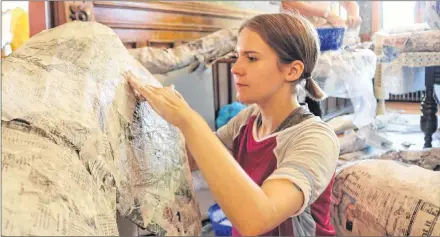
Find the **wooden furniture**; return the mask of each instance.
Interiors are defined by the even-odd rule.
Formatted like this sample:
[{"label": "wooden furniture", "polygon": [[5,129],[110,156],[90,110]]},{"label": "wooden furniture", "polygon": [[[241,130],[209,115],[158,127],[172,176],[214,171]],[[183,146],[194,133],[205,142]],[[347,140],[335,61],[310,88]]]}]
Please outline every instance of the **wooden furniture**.
[{"label": "wooden furniture", "polygon": [[[421,111],[422,113],[420,121],[420,127],[424,134],[424,148],[428,148],[432,147],[432,136],[438,128],[438,122],[436,114],[438,110],[438,102],[434,90],[434,85],[436,84],[440,85],[440,64],[430,63],[431,60],[429,55],[424,55],[423,57],[428,65],[425,68],[425,95],[421,103]],[[383,74],[385,69],[383,63],[378,63],[376,69],[374,81],[375,93],[378,103],[376,114],[381,115],[386,113],[385,100],[388,97],[386,93],[388,93],[384,86],[384,78]],[[379,58],[383,53],[383,42],[387,36],[383,34],[376,34],[375,53]],[[400,66],[415,67],[414,65],[406,65],[404,64]],[[422,53],[424,52],[412,52],[413,54]],[[434,55],[439,52],[433,52]],[[427,57],[430,60],[426,60]],[[417,66],[420,67],[424,67],[424,66]],[[425,65],[427,64],[421,63]]]},{"label": "wooden furniture", "polygon": [[48,28],[47,9],[49,2],[43,1],[30,1],[28,2],[29,10],[29,15],[30,37],[41,32],[42,31],[47,29]]},{"label": "wooden furniture", "polygon": [[262,12],[244,10],[209,2],[166,1],[130,2],[122,1],[51,1],[50,6],[52,17],[52,28],[73,20],[88,21],[95,21],[103,24],[113,29],[127,48],[137,48],[146,46],[168,48],[199,38],[224,28],[238,26],[246,19]]},{"label": "wooden furniture", "polygon": [[434,84],[440,85],[440,66],[425,67],[425,81],[426,93],[421,105],[422,114],[421,118],[420,123],[421,128],[425,135],[424,139],[425,141],[424,148],[432,147],[432,135],[434,134],[438,127],[437,110],[438,112],[438,102],[435,96],[434,89]]},{"label": "wooden furniture", "polygon": [[[434,90],[434,85],[440,85],[440,66],[431,66],[429,67],[425,67],[425,88],[424,95],[422,99],[420,108],[422,113],[420,120],[420,127],[424,134],[424,148],[428,148],[432,147],[433,135],[438,129],[438,120],[437,116],[438,108],[438,102]],[[377,114],[383,114],[386,112],[384,95],[383,97],[380,93],[378,96],[378,101]],[[381,68],[380,63],[376,73],[375,82],[383,83],[381,77]]]}]

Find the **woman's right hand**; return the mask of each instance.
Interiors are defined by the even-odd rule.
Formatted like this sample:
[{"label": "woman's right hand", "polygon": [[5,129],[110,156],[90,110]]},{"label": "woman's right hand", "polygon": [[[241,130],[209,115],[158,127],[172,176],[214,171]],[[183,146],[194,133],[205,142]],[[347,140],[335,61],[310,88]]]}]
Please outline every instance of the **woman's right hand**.
[{"label": "woman's right hand", "polygon": [[134,92],[136,97],[140,97],[148,101],[148,102],[155,112],[168,122],[181,129],[188,124],[191,123],[194,111],[192,109],[180,94],[176,91],[175,91],[173,86],[167,87],[155,87],[142,83],[135,75],[128,71],[128,72],[123,73],[123,75]]}]

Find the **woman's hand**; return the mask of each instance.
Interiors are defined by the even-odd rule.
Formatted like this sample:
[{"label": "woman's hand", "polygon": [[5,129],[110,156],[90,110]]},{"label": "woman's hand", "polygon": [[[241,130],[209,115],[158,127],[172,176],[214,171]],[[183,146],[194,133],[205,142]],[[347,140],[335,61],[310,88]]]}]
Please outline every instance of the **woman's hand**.
[{"label": "woman's hand", "polygon": [[180,93],[174,90],[174,86],[167,87],[161,88],[154,87],[147,85],[142,85],[139,79],[137,78],[129,71],[122,74],[123,75],[134,92],[136,97],[140,100],[146,100],[157,113],[168,122],[181,129],[186,123],[190,122],[193,111],[184,99]]},{"label": "woman's hand", "polygon": [[347,24],[348,28],[355,28],[359,26],[361,24],[362,20],[359,14],[359,6],[357,2],[355,1],[342,1],[341,4],[346,10],[347,12]]},{"label": "woman's hand", "polygon": [[346,21],[345,21],[338,16],[339,15],[334,14],[330,14],[326,19],[329,24],[334,27],[345,27],[346,23]]},{"label": "woman's hand", "polygon": [[347,19],[347,24],[348,28],[355,28],[359,26],[362,22],[362,20],[360,16],[359,15],[355,15],[353,16],[348,16]]}]

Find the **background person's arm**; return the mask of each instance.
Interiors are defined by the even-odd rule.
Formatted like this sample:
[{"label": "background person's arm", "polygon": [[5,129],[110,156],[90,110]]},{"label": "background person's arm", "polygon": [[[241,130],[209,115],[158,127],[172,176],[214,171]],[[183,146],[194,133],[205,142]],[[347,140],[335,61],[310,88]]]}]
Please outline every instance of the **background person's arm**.
[{"label": "background person's arm", "polygon": [[307,2],[299,1],[294,1],[284,0],[286,1],[282,1],[282,8],[285,9],[289,9],[298,11],[301,14],[305,16],[313,16],[324,17],[325,13],[327,10],[328,6],[324,5],[320,5],[312,4]]},{"label": "background person's arm", "polygon": [[312,16],[325,18],[329,24],[336,27],[337,26],[345,26],[346,22],[343,20],[337,15],[332,12],[330,8],[330,1],[329,4],[312,4],[308,2],[298,1],[293,1],[285,0],[283,1],[282,2],[282,8],[288,10],[295,10],[302,15],[312,17]]},{"label": "background person's arm", "polygon": [[354,28],[360,25],[362,21],[362,20],[359,14],[359,6],[357,2],[355,1],[344,1],[340,4],[346,9],[347,13],[347,23],[348,27]]},{"label": "background person's arm", "polygon": [[345,1],[341,2],[341,4],[347,11],[348,16],[359,16],[359,6],[356,1]]}]

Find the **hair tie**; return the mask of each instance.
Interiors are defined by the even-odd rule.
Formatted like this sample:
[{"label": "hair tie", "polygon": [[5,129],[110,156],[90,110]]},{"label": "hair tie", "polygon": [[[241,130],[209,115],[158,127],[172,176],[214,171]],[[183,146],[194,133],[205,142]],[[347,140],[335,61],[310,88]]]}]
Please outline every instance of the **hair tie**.
[{"label": "hair tie", "polygon": [[311,79],[311,74],[309,73],[303,73],[304,78],[307,79]]}]

